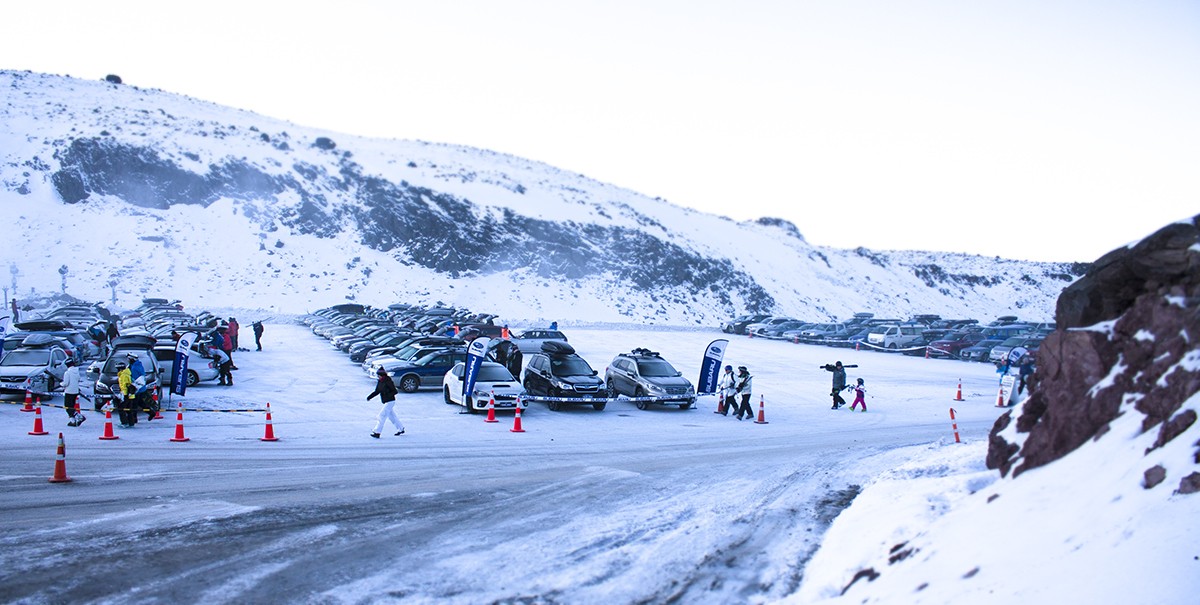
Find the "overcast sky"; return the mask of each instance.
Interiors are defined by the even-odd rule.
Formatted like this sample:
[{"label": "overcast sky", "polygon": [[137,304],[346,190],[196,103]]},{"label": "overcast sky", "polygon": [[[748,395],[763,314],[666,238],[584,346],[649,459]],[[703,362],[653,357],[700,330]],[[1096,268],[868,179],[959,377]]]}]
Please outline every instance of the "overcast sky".
[{"label": "overcast sky", "polygon": [[543,0],[268,2],[57,1],[6,3],[0,67],[99,79],[112,72],[129,84],[179,93],[310,126],[359,135],[463,144],[526,157],[702,211],[743,219],[772,216],[790,219],[811,243],[841,247],[943,250],[1037,260],[1088,261],[1200,210],[1200,1],[1111,1]]}]

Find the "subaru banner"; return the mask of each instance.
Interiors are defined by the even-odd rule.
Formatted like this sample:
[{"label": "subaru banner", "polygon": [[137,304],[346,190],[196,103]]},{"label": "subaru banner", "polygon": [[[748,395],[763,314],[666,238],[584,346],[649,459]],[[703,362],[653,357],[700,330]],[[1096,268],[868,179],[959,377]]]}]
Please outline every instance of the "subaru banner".
[{"label": "subaru banner", "polygon": [[697,385],[697,394],[711,394],[716,392],[720,375],[720,370],[728,340],[719,339],[713,341],[707,346],[701,366],[700,376]]},{"label": "subaru banner", "polygon": [[468,354],[466,363],[462,394],[464,403],[467,397],[472,391],[477,378],[478,372],[486,355],[490,339],[486,337],[478,337],[470,343],[468,350]]},{"label": "subaru banner", "polygon": [[171,392],[184,397],[187,384],[187,378],[189,354],[188,353],[193,341],[194,334],[189,332],[183,332],[177,344],[172,371],[171,388]]}]

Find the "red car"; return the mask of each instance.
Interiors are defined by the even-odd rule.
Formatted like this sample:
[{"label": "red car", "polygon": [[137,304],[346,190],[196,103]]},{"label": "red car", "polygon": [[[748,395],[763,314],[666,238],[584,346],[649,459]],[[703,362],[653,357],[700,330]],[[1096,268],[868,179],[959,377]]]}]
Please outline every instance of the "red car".
[{"label": "red car", "polygon": [[928,344],[928,353],[930,357],[945,357],[958,358],[962,350],[984,340],[985,336],[980,332],[973,332],[971,333],[954,333],[948,334],[943,337]]}]

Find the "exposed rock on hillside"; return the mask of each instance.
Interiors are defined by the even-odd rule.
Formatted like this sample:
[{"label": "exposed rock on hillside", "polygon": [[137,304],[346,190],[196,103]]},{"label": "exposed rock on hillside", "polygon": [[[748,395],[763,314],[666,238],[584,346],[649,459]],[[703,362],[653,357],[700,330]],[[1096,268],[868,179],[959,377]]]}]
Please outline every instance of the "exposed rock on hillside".
[{"label": "exposed rock on hillside", "polygon": [[[1115,417],[1132,412],[1143,415],[1142,431],[1159,430],[1155,449],[1179,435],[1197,420],[1192,410],[1179,411],[1182,405],[1200,389],[1200,215],[1190,221],[1169,225],[1136,245],[1111,252],[1097,261],[1089,273],[1065,290],[1057,303],[1059,330],[1046,339],[1038,353],[1037,385],[1021,408],[998,419],[991,433],[987,465],[1015,476],[1063,457],[1090,439],[1102,437]],[[1195,490],[1200,475],[1164,478],[1184,494]],[[1014,443],[1000,435],[1014,421],[1022,443]],[[1147,488],[1162,480],[1160,468],[1147,474]],[[1193,461],[1200,465],[1200,450]]]}]

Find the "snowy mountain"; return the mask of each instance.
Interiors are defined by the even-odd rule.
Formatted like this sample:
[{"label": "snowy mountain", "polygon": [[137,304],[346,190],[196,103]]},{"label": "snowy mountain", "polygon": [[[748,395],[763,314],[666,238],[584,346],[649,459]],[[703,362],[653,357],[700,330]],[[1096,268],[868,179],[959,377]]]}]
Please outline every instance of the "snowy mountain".
[{"label": "snowy mountain", "polygon": [[[745,311],[777,312],[820,321],[865,310],[902,318],[920,312],[985,319],[1008,313],[1040,321],[1051,318],[1055,297],[1086,267],[1076,264],[1023,262],[958,254],[837,249],[810,245],[791,222],[768,218],[746,222],[700,213],[536,162],[472,148],[411,141],[367,139],[308,128],[158,90],[25,72],[0,71],[0,217],[37,252],[8,259],[18,295],[59,291],[131,306],[145,295],[168,295],[205,307],[239,306],[295,313],[349,300],[382,305],[397,301],[450,304],[491,311],[513,321],[541,319],[710,326]],[[813,212],[814,227],[829,223],[827,210]]]}]

